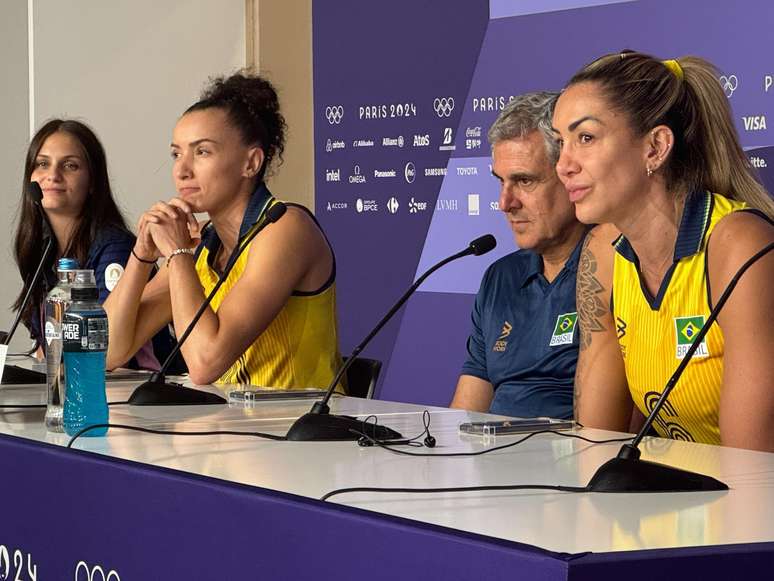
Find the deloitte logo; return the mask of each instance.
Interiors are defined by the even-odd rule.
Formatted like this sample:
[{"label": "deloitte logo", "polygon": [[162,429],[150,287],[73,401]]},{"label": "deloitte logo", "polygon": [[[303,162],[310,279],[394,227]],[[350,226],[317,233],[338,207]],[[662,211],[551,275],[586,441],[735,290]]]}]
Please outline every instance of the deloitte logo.
[{"label": "deloitte logo", "polygon": [[393,214],[397,213],[398,209],[399,209],[400,205],[398,201],[395,197],[391,197],[388,201],[387,206],[388,211],[392,214]]},{"label": "deloitte logo", "polygon": [[413,162],[407,162],[404,168],[404,177],[407,183],[411,184],[415,181],[416,175],[416,170]]}]

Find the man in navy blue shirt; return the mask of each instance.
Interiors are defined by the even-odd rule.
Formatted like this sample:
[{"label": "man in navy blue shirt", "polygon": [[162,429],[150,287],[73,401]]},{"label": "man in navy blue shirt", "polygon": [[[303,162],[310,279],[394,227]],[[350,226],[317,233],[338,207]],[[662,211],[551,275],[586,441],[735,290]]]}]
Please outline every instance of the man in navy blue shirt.
[{"label": "man in navy blue shirt", "polygon": [[519,250],[500,259],[490,266],[484,276],[472,313],[473,328],[467,344],[468,353],[451,407],[522,417],[544,416],[570,419],[573,415],[573,385],[578,349],[577,317],[575,297],[577,264],[587,227],[577,221],[569,196],[554,171],[559,149],[551,130],[552,111],[558,94],[542,92],[523,95],[512,100],[503,110],[487,134],[492,147],[492,172],[501,184],[499,205],[512,229]]}]

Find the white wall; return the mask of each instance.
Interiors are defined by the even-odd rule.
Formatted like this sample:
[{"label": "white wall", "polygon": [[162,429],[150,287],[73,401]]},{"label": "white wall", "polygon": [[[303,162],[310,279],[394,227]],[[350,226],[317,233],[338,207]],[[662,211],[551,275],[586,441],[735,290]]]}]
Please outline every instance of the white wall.
[{"label": "white wall", "polygon": [[105,145],[115,195],[133,226],[140,214],[155,201],[173,196],[169,147],[172,129],[181,112],[194,102],[208,77],[231,72],[245,65],[245,31],[244,0],[116,0],[104,1],[82,0],[34,0],[34,116],[36,127],[52,116],[76,117],[90,124]]},{"label": "white wall", "polygon": [[[181,112],[194,102],[209,76],[229,73],[245,65],[245,0],[4,0],[0,29],[3,45],[0,54],[0,77],[3,87],[0,93],[0,188],[0,225],[5,249],[0,254],[1,272],[16,272],[11,256],[13,233],[12,222],[20,196],[24,155],[29,139],[30,114],[36,129],[51,117],[75,117],[90,124],[105,146],[114,193],[132,228],[141,213],[155,201],[173,196],[169,147],[172,129]],[[9,307],[22,282],[14,274],[0,288],[0,306]],[[32,6],[33,90],[29,90],[27,3]],[[12,316],[8,309],[0,322],[0,329],[9,328]],[[21,329],[13,345],[26,344],[26,333]],[[29,112],[30,97],[34,110]]]},{"label": "white wall", "polygon": [[[0,329],[9,330],[13,317],[9,307],[19,291],[21,284],[12,256],[13,222],[20,198],[23,173],[23,162],[28,140],[29,123],[28,104],[28,69],[27,0],[4,0],[2,7],[2,15],[0,19],[0,38],[2,42],[0,53],[0,82],[2,86],[0,93],[0,121],[0,231],[5,243],[0,254],[0,272],[13,274],[4,276],[0,289]],[[25,330],[20,330],[12,345],[12,350],[27,343]]]}]

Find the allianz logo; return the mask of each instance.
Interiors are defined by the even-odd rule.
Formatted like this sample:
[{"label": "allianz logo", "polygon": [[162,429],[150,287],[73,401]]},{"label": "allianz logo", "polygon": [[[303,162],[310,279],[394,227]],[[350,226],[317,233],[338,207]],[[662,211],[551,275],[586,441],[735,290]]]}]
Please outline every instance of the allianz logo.
[{"label": "allianz logo", "polygon": [[766,123],[766,119],[765,115],[756,115],[754,116],[743,116],[742,118],[745,130],[749,132],[752,131],[759,131],[767,129]]},{"label": "allianz logo", "polygon": [[326,182],[340,182],[341,180],[340,173],[340,169],[326,169]]},{"label": "allianz logo", "polygon": [[382,147],[398,147],[402,148],[404,145],[404,137],[401,135],[396,138],[384,137],[382,140]]}]

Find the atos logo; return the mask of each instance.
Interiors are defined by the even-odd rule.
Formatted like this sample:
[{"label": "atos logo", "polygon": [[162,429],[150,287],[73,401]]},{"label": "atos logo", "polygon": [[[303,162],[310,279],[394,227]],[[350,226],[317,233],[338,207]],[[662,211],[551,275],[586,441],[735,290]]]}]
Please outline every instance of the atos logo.
[{"label": "atos logo", "polygon": [[397,213],[398,209],[399,209],[400,205],[398,201],[395,197],[391,197],[388,201],[387,206],[388,211],[392,214],[393,214]]},{"label": "atos logo", "polygon": [[416,175],[416,169],[413,162],[407,162],[404,169],[404,177],[407,183],[411,184],[415,181]]},{"label": "atos logo", "polygon": [[725,94],[727,98],[731,98],[734,93],[738,87],[739,83],[737,76],[732,74],[728,76],[724,75],[720,76],[719,80],[721,87]]},{"label": "atos logo", "polygon": [[455,106],[455,102],[453,97],[442,97],[434,99],[433,104],[433,108],[436,114],[440,118],[446,118],[450,117],[453,111]]},{"label": "atos logo", "polygon": [[427,134],[423,135],[419,135],[415,134],[413,138],[413,147],[426,147],[430,145],[430,136]]},{"label": "atos logo", "polygon": [[767,129],[766,123],[766,119],[765,115],[758,115],[756,116],[744,116],[742,117],[745,130],[749,132],[754,131],[761,131]]}]

